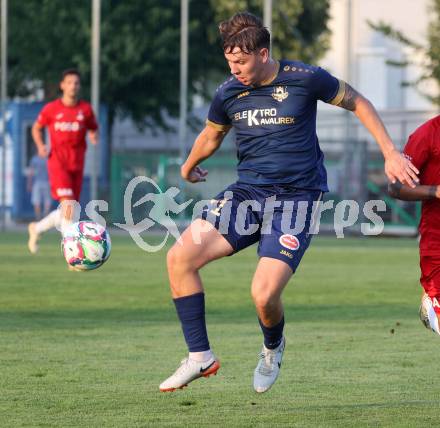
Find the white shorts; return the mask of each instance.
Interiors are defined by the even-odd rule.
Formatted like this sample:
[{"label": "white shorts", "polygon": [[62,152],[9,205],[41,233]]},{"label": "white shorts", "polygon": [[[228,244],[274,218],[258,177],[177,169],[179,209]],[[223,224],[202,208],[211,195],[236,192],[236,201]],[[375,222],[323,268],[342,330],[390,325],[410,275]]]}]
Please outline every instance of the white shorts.
[{"label": "white shorts", "polygon": [[46,206],[51,204],[50,186],[48,182],[35,181],[32,186],[31,199],[32,205],[41,205],[42,203]]}]

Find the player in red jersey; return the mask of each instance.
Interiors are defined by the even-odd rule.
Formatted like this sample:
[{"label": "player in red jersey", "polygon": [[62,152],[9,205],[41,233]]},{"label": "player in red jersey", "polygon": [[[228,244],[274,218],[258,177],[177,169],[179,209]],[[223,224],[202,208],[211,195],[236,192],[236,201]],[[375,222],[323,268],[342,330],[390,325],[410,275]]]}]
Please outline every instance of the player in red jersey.
[{"label": "player in red jersey", "polygon": [[[79,99],[80,83],[80,75],[78,71],[73,69],[63,71],[60,86],[62,97],[46,104],[40,113],[32,128],[32,135],[40,157],[48,157],[48,170],[52,196],[56,200],[60,202],[61,209],[53,211],[47,216],[37,223],[30,223],[28,247],[32,254],[38,251],[38,239],[43,232],[55,227],[59,228],[62,232],[64,227],[73,221],[75,201],[79,201],[82,184],[86,146],[86,134],[88,133],[91,143],[95,145],[98,143],[98,126],[91,105],[87,102]],[[45,144],[43,138],[43,127],[48,127],[50,139],[50,152]]]},{"label": "player in red jersey", "polygon": [[389,186],[390,195],[398,199],[409,201],[422,201],[422,212],[419,226],[420,238],[420,261],[421,275],[420,282],[424,289],[420,311],[420,318],[425,326],[440,334],[439,324],[440,316],[440,181],[440,115],[421,125],[409,138],[404,150],[405,154],[420,171],[420,184],[414,188],[407,187],[397,182]]}]

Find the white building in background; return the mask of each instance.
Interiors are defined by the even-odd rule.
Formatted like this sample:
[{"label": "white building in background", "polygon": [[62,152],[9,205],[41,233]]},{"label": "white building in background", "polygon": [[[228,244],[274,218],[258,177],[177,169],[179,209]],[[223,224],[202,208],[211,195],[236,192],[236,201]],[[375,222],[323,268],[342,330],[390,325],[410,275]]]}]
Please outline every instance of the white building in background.
[{"label": "white building in background", "polygon": [[[430,18],[429,7],[432,0],[331,0],[329,27],[331,31],[330,48],[320,64],[333,74],[347,81],[372,102],[380,113],[394,139],[400,146],[404,143],[409,133],[425,120],[436,114],[436,106],[433,105],[412,86],[401,86],[405,81],[410,82],[415,80],[423,73],[420,66],[397,67],[389,65],[387,61],[400,61],[421,62],[413,50],[393,40],[374,30],[368,25],[368,21],[375,23],[383,22],[400,31],[410,39],[422,45],[427,45],[427,32]],[[320,104],[321,119],[320,129],[324,129],[324,138],[338,139],[339,132],[330,132],[329,128],[334,128],[334,109]],[[425,82],[422,88],[425,93],[435,94],[438,89],[434,82]],[[355,134],[359,138],[367,138],[366,134],[359,128]]]},{"label": "white building in background", "polygon": [[[368,21],[375,23],[384,22],[391,25],[395,29],[400,31],[409,38],[422,45],[427,45],[427,30],[429,22],[429,12],[430,0],[332,0],[331,5],[329,26],[332,33],[330,48],[321,64],[335,74],[350,82],[371,100],[378,109],[430,110],[434,107],[412,87],[402,88],[402,81],[412,81],[421,75],[421,69],[417,67],[398,68],[386,64],[387,60],[400,61],[405,60],[418,61],[413,52],[399,43],[390,39],[375,31],[368,25]],[[434,85],[426,85],[424,89],[432,92],[436,90]],[[349,43],[346,38],[351,35]]]}]

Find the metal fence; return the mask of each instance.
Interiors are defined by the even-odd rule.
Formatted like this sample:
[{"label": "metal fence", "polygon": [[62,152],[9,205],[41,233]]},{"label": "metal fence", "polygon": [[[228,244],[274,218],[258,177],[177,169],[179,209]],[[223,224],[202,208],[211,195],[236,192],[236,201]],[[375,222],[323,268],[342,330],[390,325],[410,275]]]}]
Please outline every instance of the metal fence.
[{"label": "metal fence", "polygon": [[[179,172],[179,150],[175,133],[138,132],[132,124],[124,122],[124,126],[116,125],[113,131],[112,152],[110,157],[109,192],[103,192],[100,187],[100,197],[109,201],[108,221],[122,222],[124,215],[124,196],[127,186],[131,179],[137,176],[147,176],[156,181],[162,191],[174,186],[182,190],[177,198],[188,200],[210,199],[236,179],[236,149],[233,134],[228,136],[215,156],[202,163],[209,171],[208,181],[202,184],[189,184],[182,181]],[[420,213],[420,204],[397,201],[387,196],[387,183],[383,168],[383,160],[376,144],[357,120],[347,121],[343,111],[333,110],[333,112],[319,111],[318,130],[321,147],[324,153],[330,191],[324,198],[337,202],[348,199],[357,201],[361,205],[367,200],[378,199],[386,201],[387,210],[379,214],[385,222],[387,232],[399,234],[415,234]],[[409,112],[405,111],[387,111],[380,113],[396,145],[402,148],[409,134],[418,126],[429,118],[435,116],[436,112],[428,111]],[[13,179],[18,173],[23,174],[25,169],[22,164],[10,162],[10,188],[17,180]],[[8,200],[13,201],[28,200],[30,195],[18,190]],[[133,198],[142,196],[148,188],[148,183],[143,183],[136,187]],[[10,150],[17,150],[18,144],[26,145],[26,139],[17,139],[14,144],[14,134],[11,133]],[[145,215],[145,208],[133,207],[133,219],[138,220]],[[186,221],[190,218],[192,204],[178,217],[179,221]],[[325,213],[322,219],[324,224],[331,224],[332,220],[331,213]],[[29,221],[30,218],[12,216],[11,223]],[[196,129],[188,133],[188,149],[196,134]],[[206,116],[206,108],[200,110],[200,117]],[[347,140],[345,135],[351,135],[353,139]],[[8,206],[8,212],[14,213]]]},{"label": "metal fence", "polygon": [[[336,142],[326,141],[321,145],[334,148],[327,153],[325,163],[328,174],[330,192],[325,195],[325,200],[332,200],[336,203],[347,199],[356,201],[362,208],[367,200],[382,200],[386,201],[387,211],[380,213],[385,223],[385,232],[400,234],[415,234],[419,218],[419,204],[396,201],[387,195],[387,183],[383,170],[383,159],[378,151],[368,150],[368,143],[364,141],[351,141],[346,145],[349,149],[348,153],[343,150],[345,146]],[[224,151],[203,162],[203,167],[209,170],[208,180],[204,183],[192,184],[183,182],[180,177],[180,160],[177,153],[162,154],[157,152],[117,153],[112,155],[111,176],[111,220],[115,222],[124,222],[124,195],[130,180],[141,175],[154,179],[163,193],[171,187],[177,187],[181,191],[177,198],[181,203],[185,200],[193,199],[193,203],[175,220],[186,223],[191,217],[193,204],[200,200],[208,200],[236,180],[236,156],[228,151]],[[141,183],[136,188],[131,200],[135,202],[148,192],[158,192],[148,183]],[[133,208],[133,218],[136,223],[144,219],[149,206]],[[323,214],[321,224],[330,226],[333,222],[332,211]],[[351,231],[355,232],[360,228],[356,226]],[[362,221],[362,212],[358,223]]]}]

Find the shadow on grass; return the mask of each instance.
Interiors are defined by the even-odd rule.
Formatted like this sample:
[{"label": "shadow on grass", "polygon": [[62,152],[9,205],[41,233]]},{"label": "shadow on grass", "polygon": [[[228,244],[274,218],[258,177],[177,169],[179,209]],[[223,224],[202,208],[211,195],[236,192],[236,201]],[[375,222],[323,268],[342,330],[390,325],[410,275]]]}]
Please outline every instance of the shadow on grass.
[{"label": "shadow on grass", "polygon": [[[9,330],[22,330],[88,328],[116,326],[120,328],[122,324],[128,326],[163,323],[176,323],[177,319],[173,308],[159,308],[142,307],[138,308],[112,308],[49,310],[8,310],[0,311],[0,331]],[[398,321],[414,317],[417,309],[408,305],[397,305],[383,304],[381,305],[364,305],[360,306],[346,305],[289,305],[285,307],[286,318],[291,322],[306,322],[345,321],[349,322],[358,320],[367,321],[393,320]],[[222,323],[242,323],[255,322],[255,312],[253,306],[241,307],[207,308],[207,318],[209,323],[217,322]]]},{"label": "shadow on grass", "polygon": [[369,403],[347,404],[315,406],[311,406],[289,407],[289,411],[293,410],[297,411],[314,412],[318,411],[337,410],[342,410],[363,409],[367,410],[370,409],[395,408],[408,407],[429,406],[429,407],[438,405],[438,400],[403,400],[401,401],[389,402]]}]

